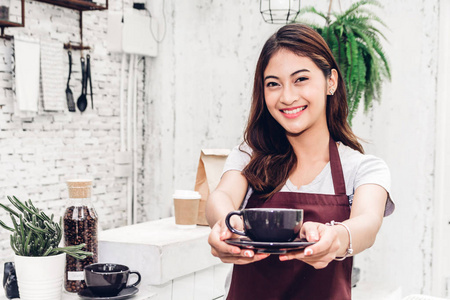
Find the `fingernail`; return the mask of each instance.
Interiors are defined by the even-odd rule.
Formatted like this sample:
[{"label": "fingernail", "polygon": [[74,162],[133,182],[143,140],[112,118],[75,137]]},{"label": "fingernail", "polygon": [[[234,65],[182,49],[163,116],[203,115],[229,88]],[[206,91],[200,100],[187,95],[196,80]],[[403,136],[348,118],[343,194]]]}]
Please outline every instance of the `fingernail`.
[{"label": "fingernail", "polygon": [[226,231],[223,231],[220,235],[221,238],[224,238],[226,235]]},{"label": "fingernail", "polygon": [[288,259],[286,255],[279,255],[280,262],[281,261],[286,261]]},{"label": "fingernail", "polygon": [[313,250],[310,248],[306,249],[304,252],[305,256],[308,256],[313,254]]},{"label": "fingernail", "polygon": [[249,258],[253,257],[253,255],[251,251],[247,250],[248,251],[244,251],[244,256],[249,257]]}]

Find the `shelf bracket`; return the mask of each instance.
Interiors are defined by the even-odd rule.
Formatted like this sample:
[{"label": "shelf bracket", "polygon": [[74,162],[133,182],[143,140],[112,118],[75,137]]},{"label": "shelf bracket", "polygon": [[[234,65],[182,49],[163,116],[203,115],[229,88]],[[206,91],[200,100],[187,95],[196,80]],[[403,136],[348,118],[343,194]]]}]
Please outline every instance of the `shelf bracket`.
[{"label": "shelf bracket", "polygon": [[83,11],[81,10],[79,10],[79,20],[80,38],[80,42],[78,45],[70,42],[64,44],[64,49],[71,50],[89,50],[92,49],[88,46],[84,46],[83,43],[83,20],[82,15],[83,17]]},{"label": "shelf bracket", "polygon": [[0,38],[8,40],[10,40],[14,37],[13,36],[7,35],[4,34],[4,31],[5,27],[1,27],[1,31]]}]

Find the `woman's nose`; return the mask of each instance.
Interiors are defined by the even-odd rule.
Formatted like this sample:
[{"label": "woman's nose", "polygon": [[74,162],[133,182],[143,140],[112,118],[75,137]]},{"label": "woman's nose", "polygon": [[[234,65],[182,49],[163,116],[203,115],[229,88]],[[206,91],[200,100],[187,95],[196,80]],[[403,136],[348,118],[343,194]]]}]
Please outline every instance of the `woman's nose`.
[{"label": "woman's nose", "polygon": [[281,96],[280,101],[281,102],[286,105],[290,105],[294,103],[295,101],[299,99],[299,96],[291,85],[284,85],[283,91]]}]

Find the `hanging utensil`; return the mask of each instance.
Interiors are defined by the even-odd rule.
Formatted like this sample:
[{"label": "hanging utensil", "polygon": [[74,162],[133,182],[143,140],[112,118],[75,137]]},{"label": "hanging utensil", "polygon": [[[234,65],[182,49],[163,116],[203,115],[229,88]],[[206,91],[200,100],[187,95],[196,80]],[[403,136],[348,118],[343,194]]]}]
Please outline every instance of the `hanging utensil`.
[{"label": "hanging utensil", "polygon": [[[90,88],[91,104],[92,109],[94,108],[93,101],[92,83],[91,72],[90,61],[90,57],[89,53],[86,57],[86,65],[87,63],[86,69],[86,73],[88,81],[87,84],[89,84]],[[87,86],[86,89],[87,91]]]},{"label": "hanging utensil", "polygon": [[69,65],[69,72],[66,89],[66,97],[68,108],[68,110],[71,112],[76,112],[74,99],[72,91],[69,85],[71,77],[72,67],[72,58],[71,51],[68,51]]},{"label": "hanging utensil", "polygon": [[78,109],[83,113],[87,106],[86,89],[86,84],[87,82],[86,69],[84,56],[80,58],[81,63],[82,77],[82,90],[81,94],[77,100],[77,105]]}]

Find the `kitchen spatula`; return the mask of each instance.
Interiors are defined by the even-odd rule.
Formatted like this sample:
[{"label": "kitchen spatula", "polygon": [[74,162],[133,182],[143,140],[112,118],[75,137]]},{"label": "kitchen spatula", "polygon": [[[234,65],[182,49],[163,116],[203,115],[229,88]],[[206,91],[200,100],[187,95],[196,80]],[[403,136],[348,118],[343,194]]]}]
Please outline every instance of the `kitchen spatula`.
[{"label": "kitchen spatula", "polygon": [[66,97],[67,101],[68,109],[70,112],[74,112],[76,111],[75,106],[75,104],[72,91],[71,91],[69,83],[70,83],[71,74],[72,70],[72,58],[71,51],[68,51],[69,63],[69,74],[67,82],[66,91]]}]

